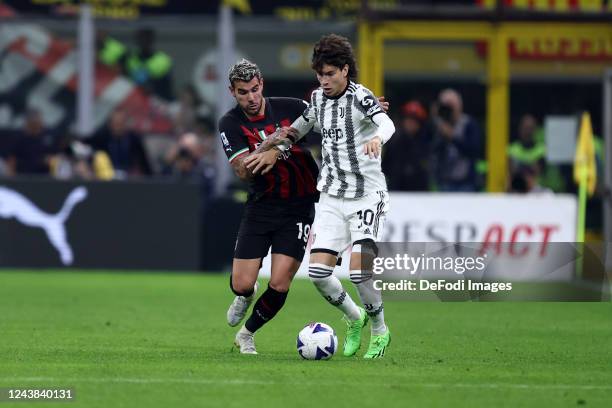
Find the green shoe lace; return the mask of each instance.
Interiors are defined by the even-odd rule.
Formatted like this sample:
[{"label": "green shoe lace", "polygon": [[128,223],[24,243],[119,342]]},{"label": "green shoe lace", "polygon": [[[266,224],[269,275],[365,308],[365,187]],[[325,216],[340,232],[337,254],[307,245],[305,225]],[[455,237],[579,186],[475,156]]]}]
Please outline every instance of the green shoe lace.
[{"label": "green shoe lace", "polygon": [[351,337],[354,336],[359,335],[362,329],[365,325],[365,323],[363,318],[357,319],[359,320],[353,321],[349,320],[345,315],[342,319],[344,320],[348,327],[347,332],[347,337]]}]

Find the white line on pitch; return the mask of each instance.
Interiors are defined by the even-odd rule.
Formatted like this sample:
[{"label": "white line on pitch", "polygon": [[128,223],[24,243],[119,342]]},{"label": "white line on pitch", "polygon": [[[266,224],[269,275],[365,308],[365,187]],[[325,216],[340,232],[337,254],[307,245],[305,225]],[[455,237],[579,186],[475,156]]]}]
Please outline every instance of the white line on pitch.
[{"label": "white line on pitch", "polygon": [[[0,379],[1,383],[30,382],[78,383],[123,383],[146,384],[173,383],[196,384],[225,385],[314,385],[320,386],[325,385],[350,385],[355,384],[349,382],[327,381],[323,383],[309,382],[286,382],[238,379],[175,378],[127,378],[123,377],[111,378],[66,378],[44,377],[8,377]],[[436,388],[480,388],[503,389],[514,389],[589,390],[612,390],[612,385],[550,384],[476,383],[407,383],[379,384],[375,386],[390,387],[413,387]]]}]

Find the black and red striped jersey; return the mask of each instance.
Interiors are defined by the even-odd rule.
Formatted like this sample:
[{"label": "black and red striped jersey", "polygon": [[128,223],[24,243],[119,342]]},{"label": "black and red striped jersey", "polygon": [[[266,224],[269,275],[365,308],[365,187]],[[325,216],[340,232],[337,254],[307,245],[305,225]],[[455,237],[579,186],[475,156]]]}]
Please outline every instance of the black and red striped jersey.
[{"label": "black and red striped jersey", "polygon": [[[262,116],[249,118],[238,105],[226,113],[219,121],[219,130],[223,147],[230,162],[246,153],[254,151],[267,136],[275,132],[278,127],[290,126],[293,121],[303,113],[307,103],[300,99],[290,98],[272,97],[265,99],[265,112]],[[257,175],[249,181],[249,203],[282,200],[301,202],[315,202],[318,196],[316,186],[318,174],[318,167],[313,157],[302,141],[292,146],[290,150],[281,156],[271,171],[264,175]]]}]

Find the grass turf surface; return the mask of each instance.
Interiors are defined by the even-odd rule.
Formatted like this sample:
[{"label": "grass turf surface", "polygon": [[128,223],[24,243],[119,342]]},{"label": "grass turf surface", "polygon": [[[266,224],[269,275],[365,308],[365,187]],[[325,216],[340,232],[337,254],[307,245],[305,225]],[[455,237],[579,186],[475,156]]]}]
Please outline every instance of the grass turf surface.
[{"label": "grass turf surface", "polygon": [[[331,361],[302,361],[294,350],[297,332],[307,323],[316,319],[334,326],[342,343],[344,329],[339,313],[322,300],[308,280],[295,281],[284,310],[256,335],[259,356],[240,356],[231,346],[236,329],[227,327],[224,314],[232,298],[225,275],[28,271],[0,271],[0,387],[74,387],[76,401],[51,406],[82,407],[167,407],[171,406],[252,407],[385,406],[494,407],[539,406],[612,406],[612,305],[608,303],[485,303],[387,302],[385,312],[394,339],[384,359],[368,362],[359,357],[345,358],[339,352]],[[0,407],[39,406],[39,403],[0,403]],[[364,339],[361,356],[369,338],[369,329]]]}]

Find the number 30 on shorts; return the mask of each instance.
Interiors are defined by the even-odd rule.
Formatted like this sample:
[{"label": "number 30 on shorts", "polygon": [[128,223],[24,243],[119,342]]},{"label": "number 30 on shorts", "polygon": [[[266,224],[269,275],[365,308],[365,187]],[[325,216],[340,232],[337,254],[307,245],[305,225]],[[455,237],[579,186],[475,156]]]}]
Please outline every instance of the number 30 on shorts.
[{"label": "number 30 on shorts", "polygon": [[298,227],[298,240],[302,240],[305,244],[308,240],[309,234],[311,226],[310,224],[304,224],[301,222],[297,222],[296,224]]},{"label": "number 30 on shorts", "polygon": [[358,217],[361,222],[359,226],[360,229],[363,225],[369,226],[373,224],[372,223],[374,219],[374,213],[371,209],[367,209],[364,211],[361,210],[357,212]]}]

